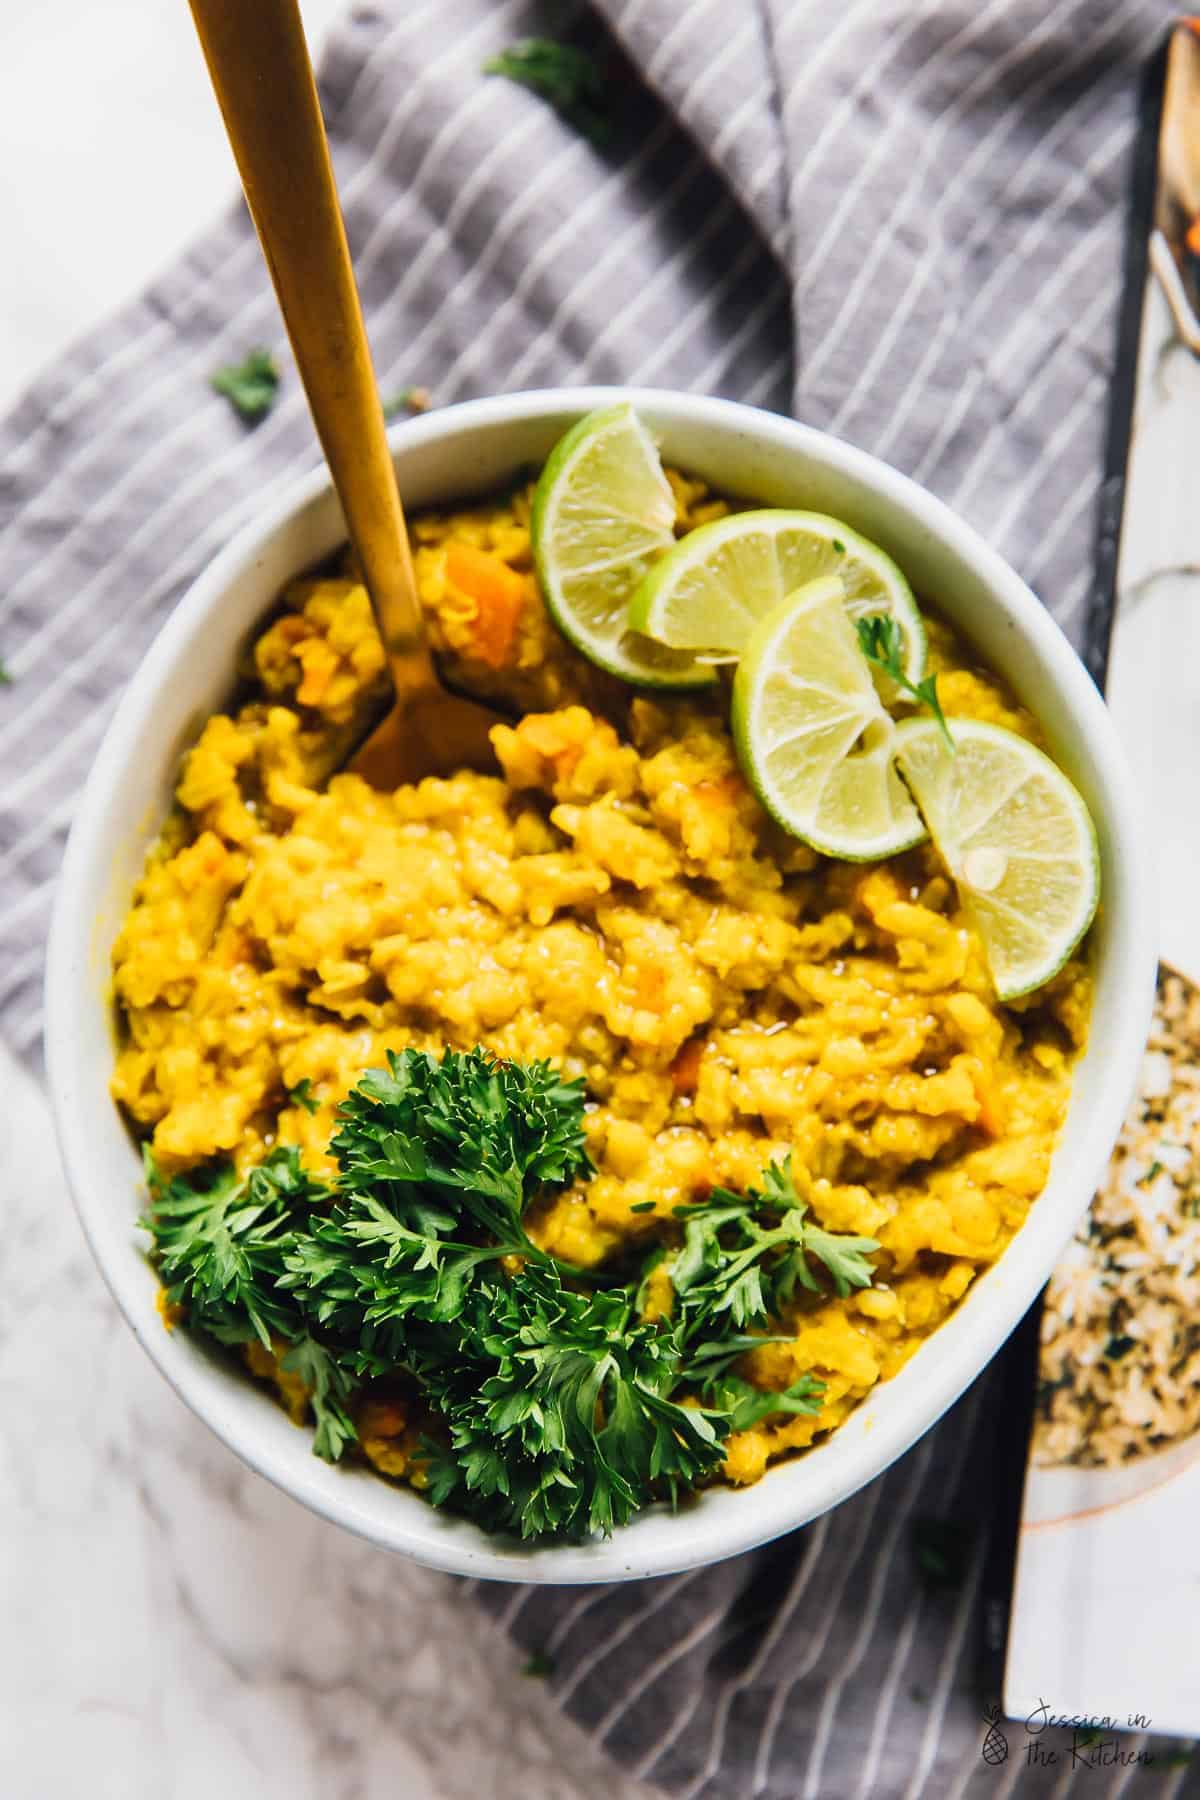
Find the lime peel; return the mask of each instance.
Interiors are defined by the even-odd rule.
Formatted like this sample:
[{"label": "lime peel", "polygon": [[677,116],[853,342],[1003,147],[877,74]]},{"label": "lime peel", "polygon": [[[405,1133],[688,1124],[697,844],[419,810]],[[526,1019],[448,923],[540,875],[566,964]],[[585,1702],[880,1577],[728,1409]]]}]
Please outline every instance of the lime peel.
[{"label": "lime peel", "polygon": [[950,756],[933,721],[912,719],[896,727],[896,762],[920,809],[981,942],[999,1000],[1007,1001],[1039,989],[1063,967],[1095,917],[1100,893],[1099,858],[1095,829],[1085,803],[1066,775],[1030,741],[1003,727],[964,717],[954,717],[955,756]]},{"label": "lime peel", "polygon": [[627,614],[631,593],[650,568],[674,545],[675,499],[650,432],[628,402],[581,418],[554,447],[536,484],[531,515],[531,540],[536,567],[548,609],[562,633],[588,660],[623,680],[646,687],[684,689],[708,688],[718,679],[714,670],[630,630]]},{"label": "lime peel", "polygon": [[874,614],[894,619],[902,638],[904,675],[915,684],[922,678],[927,638],[908,580],[887,554],[839,520],[823,513],[777,508],[762,508],[735,513],[695,528],[645,574],[630,602],[629,621],[633,628],[670,647],[714,660],[737,660],[757,626],[791,594],[810,581],[836,574],[843,584],[847,611],[852,619]]}]

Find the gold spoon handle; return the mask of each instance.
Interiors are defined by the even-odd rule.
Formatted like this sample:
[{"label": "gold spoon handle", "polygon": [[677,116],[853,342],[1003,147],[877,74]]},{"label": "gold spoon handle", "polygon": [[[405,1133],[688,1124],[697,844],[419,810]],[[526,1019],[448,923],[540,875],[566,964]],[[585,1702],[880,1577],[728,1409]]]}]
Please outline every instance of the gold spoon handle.
[{"label": "gold spoon handle", "polygon": [[334,179],[326,135],[297,0],[188,0],[312,413],[385,643],[398,693],[433,680],[400,499],[386,439],[384,419]]}]

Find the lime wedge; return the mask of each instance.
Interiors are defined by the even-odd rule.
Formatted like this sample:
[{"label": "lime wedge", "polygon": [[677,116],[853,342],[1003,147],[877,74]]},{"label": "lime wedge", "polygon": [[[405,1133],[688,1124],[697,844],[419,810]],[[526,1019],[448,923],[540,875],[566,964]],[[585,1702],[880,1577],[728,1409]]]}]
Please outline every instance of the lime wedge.
[{"label": "lime wedge", "polygon": [[845,605],[851,618],[889,612],[901,627],[905,649],[905,674],[915,683],[923,674],[926,650],[925,630],[908,582],[888,555],[835,518],[815,512],[765,509],[734,514],[693,530],[648,572],[631,600],[629,622],[637,630],[674,649],[706,654],[711,660],[732,660],[742,653],[756,625],[779,607],[784,598],[811,580],[835,574],[841,578]]},{"label": "lime wedge", "polygon": [[991,724],[955,716],[950,723],[956,753],[951,756],[935,723],[915,718],[896,727],[895,756],[980,937],[999,999],[1008,1000],[1038,988],[1060,969],[1092,921],[1099,898],[1099,857],[1094,827],[1084,801],[1066,776],[1041,752],[1019,735]]},{"label": "lime wedge", "polygon": [[733,685],[732,723],[739,761],[763,804],[784,828],[828,855],[854,860],[876,859],[908,848],[926,837],[924,825],[892,763],[896,728],[880,701],[846,609],[841,577],[828,575],[803,586],[755,628],[746,644]]},{"label": "lime wedge", "polygon": [[537,483],[532,507],[531,536],[536,566],[549,610],[565,636],[590,660],[621,679],[649,687],[691,688],[709,686],[717,678],[712,669],[634,633],[628,626],[628,603],[635,586],[674,543],[675,500],[652,438],[630,405],[622,404],[584,417],[554,446]]}]

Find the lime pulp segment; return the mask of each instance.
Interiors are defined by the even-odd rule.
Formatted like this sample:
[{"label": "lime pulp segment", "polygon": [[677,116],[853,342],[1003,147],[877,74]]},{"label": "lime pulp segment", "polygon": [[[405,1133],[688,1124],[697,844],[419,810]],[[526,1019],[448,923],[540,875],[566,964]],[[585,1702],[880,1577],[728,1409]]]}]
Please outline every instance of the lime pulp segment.
[{"label": "lime pulp segment", "polygon": [[783,827],[825,854],[853,860],[873,860],[910,848],[927,835],[922,820],[892,763],[896,728],[879,699],[846,608],[840,577],[827,576],[806,584],[753,629],[734,679],[732,721],[739,760],[764,806]]},{"label": "lime pulp segment", "polygon": [[986,722],[957,717],[951,721],[956,754],[950,756],[935,723],[917,718],[896,727],[895,757],[982,942],[998,997],[1006,1001],[1044,985],[1063,965],[1093,920],[1099,897],[1099,855],[1094,827],[1085,803],[1065,774],[1044,754],[1020,735]]},{"label": "lime pulp segment", "polygon": [[732,514],[692,531],[646,573],[632,599],[629,617],[634,628],[677,650],[704,654],[714,660],[733,660],[743,651],[757,625],[780,606],[785,598],[812,580],[837,574],[842,583],[845,608],[852,619],[879,612],[892,615],[903,636],[905,672],[910,680],[919,680],[924,670],[927,637],[907,579],[887,554],[834,517],[815,512],[763,509]]}]

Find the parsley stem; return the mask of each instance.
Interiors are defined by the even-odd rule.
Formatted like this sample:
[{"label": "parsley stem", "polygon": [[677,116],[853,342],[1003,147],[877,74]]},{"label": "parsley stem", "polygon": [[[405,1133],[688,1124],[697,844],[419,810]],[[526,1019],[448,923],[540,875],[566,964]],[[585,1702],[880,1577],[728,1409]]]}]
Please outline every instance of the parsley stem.
[{"label": "parsley stem", "polygon": [[936,674],[930,674],[915,684],[906,673],[903,660],[903,637],[897,621],[891,614],[873,614],[855,620],[855,624],[860,650],[867,661],[884,673],[918,705],[927,709],[934,719],[951,755],[955,755],[955,746],[938,695]]}]

